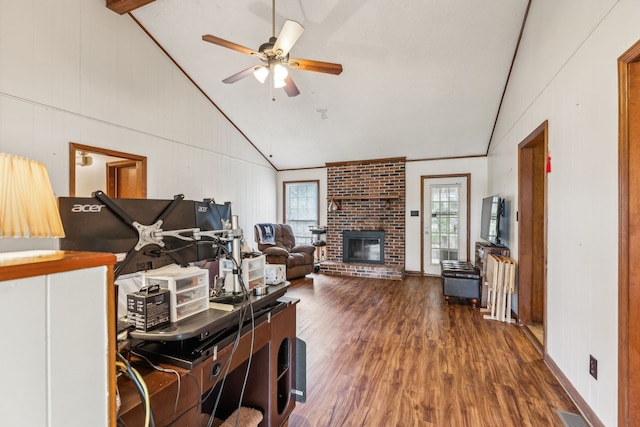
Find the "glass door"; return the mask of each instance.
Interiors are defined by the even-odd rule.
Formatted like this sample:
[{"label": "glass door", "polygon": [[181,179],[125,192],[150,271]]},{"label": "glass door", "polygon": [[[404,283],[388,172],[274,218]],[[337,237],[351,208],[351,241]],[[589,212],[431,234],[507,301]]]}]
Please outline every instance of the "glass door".
[{"label": "glass door", "polygon": [[440,275],[440,262],[444,260],[454,260],[467,261],[467,255],[467,176],[453,176],[451,177],[441,177],[425,178],[423,184],[423,199],[424,203],[423,210],[423,273],[429,275]]},{"label": "glass door", "polygon": [[435,185],[431,186],[431,222],[430,226],[431,236],[431,264],[438,264],[443,260],[458,260],[458,254],[460,245],[459,230],[459,202],[460,184],[452,185]]}]

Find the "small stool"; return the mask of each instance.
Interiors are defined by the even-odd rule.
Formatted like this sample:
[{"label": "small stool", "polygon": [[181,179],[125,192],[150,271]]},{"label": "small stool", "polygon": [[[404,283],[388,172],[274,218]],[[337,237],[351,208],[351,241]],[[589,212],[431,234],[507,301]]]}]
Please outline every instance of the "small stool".
[{"label": "small stool", "polygon": [[451,297],[464,298],[471,300],[472,307],[476,307],[481,295],[481,276],[479,270],[469,262],[445,260],[441,262],[441,273],[443,292],[447,305]]}]

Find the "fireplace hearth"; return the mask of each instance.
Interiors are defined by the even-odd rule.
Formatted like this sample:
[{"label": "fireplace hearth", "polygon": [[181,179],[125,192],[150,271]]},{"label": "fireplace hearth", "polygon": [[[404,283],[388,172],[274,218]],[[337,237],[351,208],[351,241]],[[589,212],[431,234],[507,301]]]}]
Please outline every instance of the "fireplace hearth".
[{"label": "fireplace hearth", "polygon": [[350,263],[361,263],[384,264],[384,241],[385,231],[343,231],[343,262]]}]

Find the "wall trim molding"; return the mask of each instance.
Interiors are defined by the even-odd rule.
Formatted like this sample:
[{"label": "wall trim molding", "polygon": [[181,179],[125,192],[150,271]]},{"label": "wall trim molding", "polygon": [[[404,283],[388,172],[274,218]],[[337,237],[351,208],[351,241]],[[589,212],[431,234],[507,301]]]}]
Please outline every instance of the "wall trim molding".
[{"label": "wall trim molding", "polygon": [[546,364],[577,407],[580,411],[583,417],[585,417],[593,427],[606,427],[596,415],[591,408],[574,387],[553,359],[546,353],[543,360]]}]

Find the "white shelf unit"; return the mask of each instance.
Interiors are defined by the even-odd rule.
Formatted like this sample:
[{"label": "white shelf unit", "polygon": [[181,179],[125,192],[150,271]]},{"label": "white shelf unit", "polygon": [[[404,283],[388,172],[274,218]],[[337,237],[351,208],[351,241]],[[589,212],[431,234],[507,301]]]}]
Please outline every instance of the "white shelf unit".
[{"label": "white shelf unit", "polygon": [[161,288],[170,289],[170,312],[171,322],[176,322],[208,309],[209,285],[208,270],[193,267],[191,268],[181,268],[177,270],[171,270],[157,274],[144,274],[144,286],[159,285]]},{"label": "white shelf unit", "polygon": [[[265,271],[266,259],[264,255],[251,258],[246,258],[242,260],[242,276],[245,286],[250,289],[257,285],[264,285],[266,282]],[[226,277],[233,272],[233,261],[230,259],[220,259],[220,277]],[[230,290],[225,286],[225,290]]]}]

